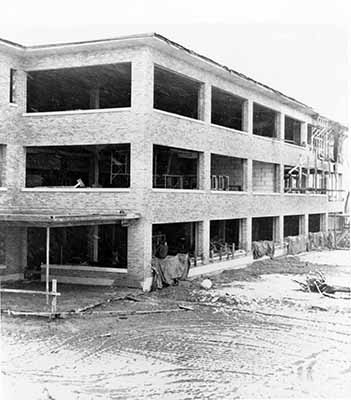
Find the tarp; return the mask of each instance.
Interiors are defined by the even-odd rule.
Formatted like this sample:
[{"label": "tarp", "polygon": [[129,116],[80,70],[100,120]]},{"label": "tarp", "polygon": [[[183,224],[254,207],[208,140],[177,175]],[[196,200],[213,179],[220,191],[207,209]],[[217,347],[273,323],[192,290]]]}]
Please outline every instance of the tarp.
[{"label": "tarp", "polygon": [[285,239],[287,243],[287,254],[295,255],[296,254],[306,251],[308,246],[308,238],[304,235],[300,235],[298,236],[289,236]]},{"label": "tarp", "polygon": [[253,258],[256,259],[260,258],[266,255],[270,257],[271,258],[273,258],[275,250],[274,243],[273,241],[254,241],[253,243],[252,241],[252,246]]},{"label": "tarp", "polygon": [[285,239],[287,246],[287,253],[292,255],[307,251],[320,250],[324,248],[328,248],[331,249],[335,248],[334,233],[331,231],[327,233],[325,232],[318,232],[310,233],[307,235],[290,236]]},{"label": "tarp", "polygon": [[165,286],[177,284],[178,280],[184,280],[187,278],[190,266],[190,262],[188,254],[182,254],[180,253],[175,256],[168,256],[162,259],[154,257],[152,260],[151,266],[154,273],[153,283],[153,287],[160,289]]}]

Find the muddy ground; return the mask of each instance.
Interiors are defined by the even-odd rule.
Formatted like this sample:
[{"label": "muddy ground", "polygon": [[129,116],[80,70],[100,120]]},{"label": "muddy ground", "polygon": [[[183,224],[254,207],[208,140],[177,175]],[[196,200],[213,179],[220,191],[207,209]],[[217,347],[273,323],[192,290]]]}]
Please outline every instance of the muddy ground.
[{"label": "muddy ground", "polygon": [[[16,318],[2,314],[2,363],[3,399],[236,399],[279,398],[351,398],[351,299],[345,294],[343,299],[331,299],[312,293],[303,293],[292,279],[302,280],[308,271],[321,270],[330,282],[351,284],[351,261],[349,252],[324,252],[300,257],[287,257],[257,262],[246,268],[228,271],[210,277],[213,287],[209,290],[200,289],[201,279],[183,282],[176,286],[145,295],[138,291],[122,290],[115,288],[85,288],[85,295],[75,287],[60,285],[64,296],[58,301],[62,311],[110,299],[105,304],[80,315],[68,315],[64,318],[49,322],[42,318]],[[41,306],[37,300],[6,295],[2,299],[1,309]],[[193,309],[187,310],[179,308],[179,304]],[[132,295],[129,299],[119,300],[127,294]]]}]

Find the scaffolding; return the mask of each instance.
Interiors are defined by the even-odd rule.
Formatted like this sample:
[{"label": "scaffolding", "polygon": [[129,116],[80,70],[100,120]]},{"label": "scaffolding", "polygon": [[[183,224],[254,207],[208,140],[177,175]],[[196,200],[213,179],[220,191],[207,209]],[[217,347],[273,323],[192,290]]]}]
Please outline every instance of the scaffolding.
[{"label": "scaffolding", "polygon": [[298,164],[292,167],[284,173],[285,191],[289,193],[322,194],[328,194],[328,201],[342,201],[344,191],[340,188],[338,164],[342,162],[342,145],[345,138],[345,128],[322,117],[318,116],[316,120],[316,124],[311,126],[310,135],[308,142],[308,150],[305,157],[300,156]]}]

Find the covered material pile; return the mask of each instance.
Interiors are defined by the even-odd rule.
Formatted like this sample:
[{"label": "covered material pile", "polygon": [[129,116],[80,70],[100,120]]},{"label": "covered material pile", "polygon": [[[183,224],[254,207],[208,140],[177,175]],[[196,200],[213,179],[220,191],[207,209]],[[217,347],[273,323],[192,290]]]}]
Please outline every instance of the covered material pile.
[{"label": "covered material pile", "polygon": [[289,236],[285,239],[287,243],[287,254],[294,255],[303,252],[307,251],[308,237],[305,236],[307,235],[299,235],[297,236]]},{"label": "covered material pile", "polygon": [[269,241],[265,240],[266,241],[254,241],[252,242],[252,246],[253,258],[256,259],[260,258],[266,255],[270,257],[271,258],[273,258],[275,250],[274,243],[273,241]]},{"label": "covered material pile", "polygon": [[152,260],[151,266],[153,273],[153,280],[152,289],[160,289],[166,286],[173,285],[177,284],[179,280],[184,280],[187,278],[190,266],[190,262],[188,254],[179,253],[174,256],[167,256],[164,258],[160,258],[154,257]]},{"label": "covered material pile", "polygon": [[326,248],[331,249],[335,248],[335,241],[333,232],[318,232],[310,233],[307,235],[289,236],[285,238],[287,245],[287,254],[294,255],[302,252],[316,250],[320,250]]}]

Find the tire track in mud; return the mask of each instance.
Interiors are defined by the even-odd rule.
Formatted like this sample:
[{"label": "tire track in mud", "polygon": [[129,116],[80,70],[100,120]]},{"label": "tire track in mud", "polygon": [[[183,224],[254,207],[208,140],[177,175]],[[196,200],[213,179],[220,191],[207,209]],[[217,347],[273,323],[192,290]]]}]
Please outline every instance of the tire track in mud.
[{"label": "tire track in mud", "polygon": [[[265,390],[264,386],[282,385],[279,381],[287,382],[284,390],[291,391],[299,385],[308,393],[308,385],[320,382],[325,373],[320,369],[331,359],[336,366],[335,372],[341,371],[344,379],[349,379],[351,372],[347,367],[347,354],[351,354],[351,343],[347,339],[349,332],[339,330],[337,324],[335,329],[325,329],[329,324],[317,323],[303,323],[299,321],[287,321],[283,318],[252,315],[248,318],[241,314],[226,315],[206,313],[178,315],[171,320],[158,316],[148,319],[140,319],[140,325],[132,334],[128,324],[121,324],[115,329],[101,325],[94,327],[93,332],[87,329],[68,336],[59,334],[52,344],[49,336],[44,340],[29,342],[30,349],[20,354],[15,354],[5,367],[11,375],[19,377],[23,375],[36,382],[50,386],[56,384],[70,387],[71,392],[78,393],[84,398],[114,398],[137,399],[146,398],[164,399],[205,398],[252,397],[252,386],[257,387],[257,395]],[[16,352],[15,339],[11,338],[11,348]],[[22,361],[14,366],[9,365],[14,360]],[[20,340],[22,351],[25,337]],[[49,364],[40,365],[45,359]],[[329,376],[334,380],[336,373]],[[106,338],[106,329],[110,335]]]}]

